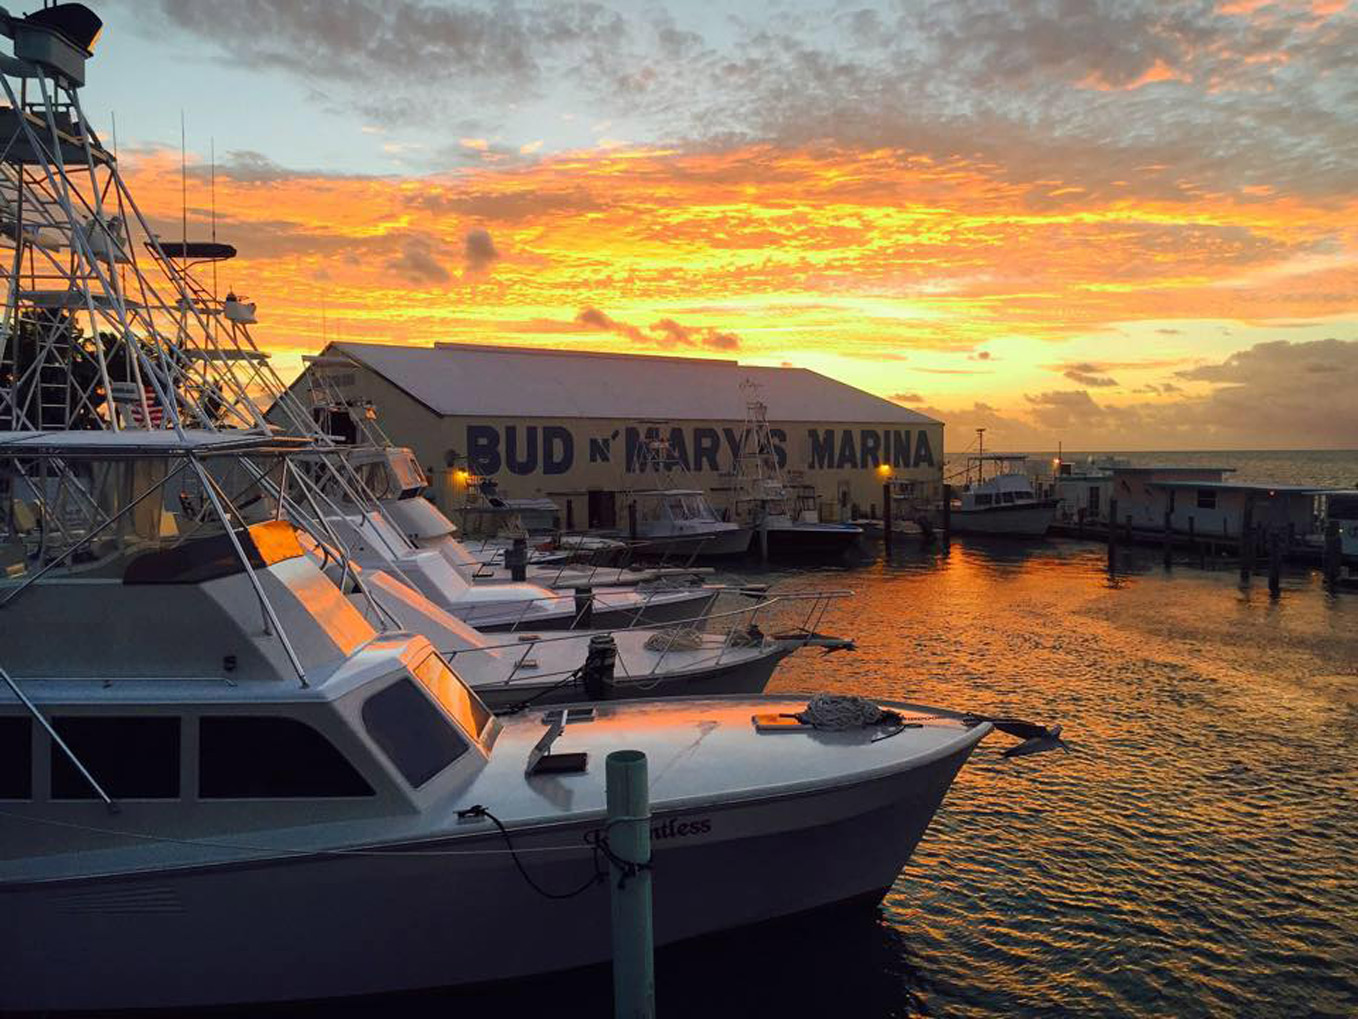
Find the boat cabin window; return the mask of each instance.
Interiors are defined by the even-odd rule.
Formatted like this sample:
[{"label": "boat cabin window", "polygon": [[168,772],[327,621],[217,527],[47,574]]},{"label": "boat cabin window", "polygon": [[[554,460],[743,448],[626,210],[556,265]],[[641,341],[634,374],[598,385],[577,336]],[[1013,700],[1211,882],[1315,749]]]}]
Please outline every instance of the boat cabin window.
[{"label": "boat cabin window", "polygon": [[975,504],[979,506],[986,506],[991,505],[993,501],[993,497],[991,493],[976,493],[974,497]]},{"label": "boat cabin window", "polygon": [[472,737],[479,740],[492,717],[492,713],[477,696],[470,691],[438,654],[430,654],[411,670],[426,689],[462,727]]},{"label": "boat cabin window", "polygon": [[[174,799],[180,795],[180,718],[171,716],[65,716],[51,719],[54,729],[104,790],[114,799]],[[97,798],[96,792],[59,746],[52,742],[50,746],[51,794],[55,800],[84,800]]]},{"label": "boat cabin window", "polygon": [[1215,509],[1217,505],[1217,492],[1213,489],[1197,489],[1197,508],[1202,509]]},{"label": "boat cabin window", "polygon": [[420,788],[469,749],[469,744],[411,678],[403,678],[367,698],[362,708],[362,719],[369,735],[414,788]]},{"label": "boat cabin window", "polygon": [[675,520],[711,520],[715,518],[702,495],[692,494],[671,496],[667,501],[671,518]]},{"label": "boat cabin window", "polygon": [[28,717],[0,717],[0,800],[26,800],[32,798],[32,723]]},{"label": "boat cabin window", "polygon": [[1015,502],[1015,494],[1011,492],[1004,492],[1000,494],[1002,503],[1011,504]]},{"label": "boat cabin window", "polygon": [[203,799],[249,799],[361,797],[374,795],[372,787],[347,758],[319,731],[296,718],[242,715],[238,716],[203,716],[199,721],[199,797]]}]

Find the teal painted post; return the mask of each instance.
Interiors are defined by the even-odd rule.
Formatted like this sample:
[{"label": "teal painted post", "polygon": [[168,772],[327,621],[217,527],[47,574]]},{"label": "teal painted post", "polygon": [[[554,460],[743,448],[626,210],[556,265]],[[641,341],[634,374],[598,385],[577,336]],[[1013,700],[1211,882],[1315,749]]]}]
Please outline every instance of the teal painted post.
[{"label": "teal painted post", "polygon": [[638,750],[613,751],[606,757],[606,795],[609,845],[612,855],[625,864],[647,865],[646,869],[626,873],[617,861],[610,864],[615,1019],[653,1019],[655,1013],[651,873],[648,867],[651,855],[647,758]]}]

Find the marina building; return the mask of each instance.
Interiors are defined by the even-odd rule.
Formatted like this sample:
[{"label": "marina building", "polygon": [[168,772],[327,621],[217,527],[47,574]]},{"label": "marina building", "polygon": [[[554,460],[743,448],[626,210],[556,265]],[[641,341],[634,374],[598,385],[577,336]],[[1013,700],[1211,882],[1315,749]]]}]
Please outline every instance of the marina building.
[{"label": "marina building", "polygon": [[879,513],[884,482],[911,482],[915,491],[941,498],[943,423],[808,369],[745,365],[729,360],[445,343],[423,348],[335,341],[305,369],[292,388],[300,399],[309,399],[308,373],[324,371],[331,390],[352,405],[370,404],[394,444],[411,447],[433,480],[435,499],[446,512],[464,505],[469,481],[492,478],[506,498],[553,500],[567,529],[626,525],[625,492],[656,485],[637,478],[638,447],[657,437],[667,442],[670,458],[687,470],[678,485],[705,489],[719,511],[729,505],[734,454],[745,426],[748,394],[765,404],[774,453],[804,507],[813,501],[825,521]]}]

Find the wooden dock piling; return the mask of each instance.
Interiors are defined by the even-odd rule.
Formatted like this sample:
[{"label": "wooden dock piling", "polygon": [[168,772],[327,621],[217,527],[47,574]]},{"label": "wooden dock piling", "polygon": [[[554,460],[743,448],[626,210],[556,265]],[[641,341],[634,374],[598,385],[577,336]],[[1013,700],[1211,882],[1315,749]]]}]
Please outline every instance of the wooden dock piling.
[{"label": "wooden dock piling", "polygon": [[1326,583],[1333,590],[1338,588],[1341,574],[1342,560],[1342,539],[1339,528],[1339,521],[1331,519],[1327,521],[1324,546],[1323,570]]},{"label": "wooden dock piling", "polygon": [[653,1019],[655,1011],[653,923],[650,862],[651,858],[650,813],[646,754],[635,750],[619,750],[606,755],[606,785],[607,833],[610,867],[614,1002],[616,1019]]},{"label": "wooden dock piling", "polygon": [[628,518],[628,531],[630,541],[634,543],[637,541],[638,531],[638,515],[637,504],[635,500],[630,500],[627,508]]},{"label": "wooden dock piling", "polygon": [[943,525],[942,541],[945,546],[950,544],[951,534],[951,506],[953,494],[952,486],[944,483],[943,488],[942,519]]},{"label": "wooden dock piling", "polygon": [[1108,571],[1110,575],[1116,573],[1117,565],[1117,526],[1116,528],[1118,503],[1116,498],[1111,498],[1108,503],[1109,519],[1107,531],[1107,549]]},{"label": "wooden dock piling", "polygon": [[1165,567],[1171,567],[1173,558],[1172,551],[1172,512],[1167,508],[1164,513],[1163,536],[1163,562]]},{"label": "wooden dock piling", "polygon": [[1253,522],[1253,501],[1247,499],[1243,514],[1239,553],[1240,567],[1240,579],[1247,582],[1253,574],[1255,558],[1255,545],[1256,539]]},{"label": "wooden dock piling", "polygon": [[1281,571],[1283,559],[1283,534],[1279,528],[1270,528],[1268,535],[1269,565],[1269,575],[1268,584],[1270,593],[1275,596],[1279,595],[1281,588]]},{"label": "wooden dock piling", "polygon": [[889,556],[892,552],[893,544],[893,527],[891,493],[891,483],[886,481],[883,485],[882,522],[885,553]]}]

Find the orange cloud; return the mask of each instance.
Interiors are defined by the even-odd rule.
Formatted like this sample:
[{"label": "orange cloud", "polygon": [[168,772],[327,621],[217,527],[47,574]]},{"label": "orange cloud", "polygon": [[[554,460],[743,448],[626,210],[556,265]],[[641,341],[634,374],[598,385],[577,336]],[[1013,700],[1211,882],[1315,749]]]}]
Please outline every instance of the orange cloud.
[{"label": "orange cloud", "polygon": [[[321,305],[330,337],[417,344],[445,340],[571,344],[610,349],[685,347],[697,354],[807,363],[816,357],[851,357],[869,366],[863,379],[882,394],[912,392],[945,370],[900,357],[907,349],[965,354],[996,340],[1010,343],[993,384],[1051,360],[1050,345],[1134,321],[1314,319],[1355,313],[1358,297],[1358,209],[1356,200],[1305,200],[1253,184],[1226,195],[1187,178],[1165,180],[1165,167],[1115,168],[1118,188],[1049,178],[1025,182],[993,165],[958,156],[946,161],[904,152],[750,146],[717,152],[632,148],[581,151],[416,178],[334,176],[251,163],[217,172],[218,235],[239,247],[241,257],[221,270],[221,281],[260,302],[259,341],[290,357],[322,345]],[[149,152],[127,161],[130,185],[168,237],[178,236],[180,188],[177,154]],[[196,176],[190,189],[191,221],[205,234],[206,185]],[[604,309],[616,329],[583,322],[582,309]]]}]

